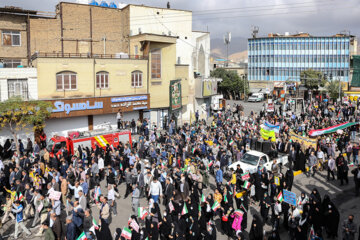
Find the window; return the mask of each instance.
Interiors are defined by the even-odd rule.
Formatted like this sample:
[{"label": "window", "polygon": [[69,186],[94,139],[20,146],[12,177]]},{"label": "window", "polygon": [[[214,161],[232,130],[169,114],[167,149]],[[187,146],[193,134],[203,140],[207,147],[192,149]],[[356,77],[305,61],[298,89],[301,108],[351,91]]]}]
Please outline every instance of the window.
[{"label": "window", "polygon": [[151,78],[158,79],[162,78],[161,77],[161,50],[159,49],[151,52]]},{"label": "window", "polygon": [[137,88],[142,87],[142,72],[140,71],[135,71],[131,73],[131,86]]},{"label": "window", "polygon": [[28,98],[28,84],[27,79],[9,79],[8,82],[8,96],[9,98],[16,97],[20,97],[25,100],[29,99]]},{"label": "window", "polygon": [[96,75],[96,87],[97,89],[101,89],[108,88],[109,86],[109,76],[108,72],[102,71],[103,72],[98,72]]},{"label": "window", "polygon": [[5,68],[17,68],[20,64],[21,66],[21,60],[9,59],[5,59],[4,61],[3,59],[4,67]]},{"label": "window", "polygon": [[18,31],[2,31],[2,44],[5,46],[20,46],[21,44],[21,39],[20,32]]},{"label": "window", "polygon": [[61,72],[56,75],[56,89],[61,91],[62,90],[76,90],[77,88],[77,74],[74,72]]}]

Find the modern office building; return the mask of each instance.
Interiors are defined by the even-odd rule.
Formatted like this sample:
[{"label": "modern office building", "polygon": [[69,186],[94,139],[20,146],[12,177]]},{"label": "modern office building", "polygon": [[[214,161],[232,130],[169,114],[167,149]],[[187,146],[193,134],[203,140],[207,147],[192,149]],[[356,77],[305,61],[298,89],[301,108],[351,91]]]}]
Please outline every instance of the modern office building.
[{"label": "modern office building", "polygon": [[350,56],[357,47],[357,43],[354,36],[339,34],[332,36],[317,37],[304,33],[293,35],[285,33],[285,35],[275,34],[270,34],[266,37],[254,38],[248,39],[248,56],[249,60],[248,67],[248,77],[249,81],[299,81],[301,72],[308,69],[324,72],[328,77],[345,82],[349,82],[350,60]]}]

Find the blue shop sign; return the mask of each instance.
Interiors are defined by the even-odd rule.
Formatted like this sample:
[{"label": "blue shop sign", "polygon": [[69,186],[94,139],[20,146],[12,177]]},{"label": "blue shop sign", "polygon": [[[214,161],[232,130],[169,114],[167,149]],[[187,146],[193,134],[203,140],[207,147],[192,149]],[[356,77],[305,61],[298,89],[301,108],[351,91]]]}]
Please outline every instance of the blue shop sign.
[{"label": "blue shop sign", "polygon": [[64,112],[65,110],[66,114],[68,114],[72,111],[89,110],[99,109],[103,109],[103,102],[94,102],[94,105],[91,106],[89,102],[89,101],[77,103],[68,104],[68,103],[66,104],[62,101],[57,101],[55,102],[54,103],[55,109],[52,110],[53,113]]}]

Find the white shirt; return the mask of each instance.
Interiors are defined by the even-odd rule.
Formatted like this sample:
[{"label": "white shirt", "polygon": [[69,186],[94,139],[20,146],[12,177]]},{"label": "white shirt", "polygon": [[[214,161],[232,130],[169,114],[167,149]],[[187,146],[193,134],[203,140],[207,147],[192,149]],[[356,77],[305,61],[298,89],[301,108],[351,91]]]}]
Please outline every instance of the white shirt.
[{"label": "white shirt", "polygon": [[110,189],[109,191],[108,189],[108,197],[107,195],[108,199],[109,200],[115,200],[115,196],[114,189]]},{"label": "white shirt", "polygon": [[74,186],[73,187],[70,183],[69,186],[68,184],[69,188],[74,190],[74,194],[75,198],[79,199],[77,198],[79,198],[79,194],[78,194],[80,190],[83,191],[83,188],[79,185],[78,187]]},{"label": "white shirt", "polygon": [[98,165],[99,169],[103,169],[104,167],[104,162],[103,158],[99,158],[98,163]]},{"label": "white shirt", "polygon": [[159,181],[154,182],[153,180],[150,185],[150,191],[149,191],[151,195],[162,195],[162,187]]}]

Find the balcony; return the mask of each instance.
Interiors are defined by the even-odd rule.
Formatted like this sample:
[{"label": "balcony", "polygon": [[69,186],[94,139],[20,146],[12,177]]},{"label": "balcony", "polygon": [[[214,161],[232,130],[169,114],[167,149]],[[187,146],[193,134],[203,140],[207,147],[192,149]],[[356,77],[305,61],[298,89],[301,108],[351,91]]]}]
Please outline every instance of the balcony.
[{"label": "balcony", "polygon": [[141,60],[147,60],[149,56],[135,55],[129,55],[125,53],[105,54],[100,54],[80,53],[53,53],[37,52],[31,56],[31,60],[33,61],[38,58],[85,58],[106,59],[122,59]]}]

